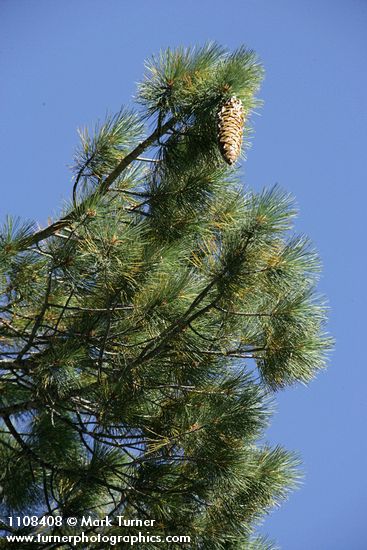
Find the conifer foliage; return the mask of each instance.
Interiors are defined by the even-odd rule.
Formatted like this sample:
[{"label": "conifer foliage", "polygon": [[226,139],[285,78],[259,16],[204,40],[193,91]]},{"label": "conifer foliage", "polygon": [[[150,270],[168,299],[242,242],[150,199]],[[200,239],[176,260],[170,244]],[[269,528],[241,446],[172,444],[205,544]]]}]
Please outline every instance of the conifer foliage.
[{"label": "conifer foliage", "polygon": [[[291,197],[276,187],[256,194],[242,186],[235,168],[225,163],[218,145],[218,109],[234,96],[246,114],[245,135],[249,135],[249,115],[259,103],[256,97],[263,71],[254,53],[242,47],[231,54],[214,43],[201,48],[168,50],[147,62],[145,78],[139,85],[135,112],[123,109],[90,132],[84,129],[76,156],[73,200],[59,219],[40,231],[32,224],[8,219],[0,230],[1,299],[0,304],[0,470],[2,530],[9,530],[6,517],[20,514],[109,517],[113,526],[89,528],[90,533],[123,534],[114,521],[115,516],[156,520],[151,535],[191,535],[190,549],[272,549],[272,544],[256,536],[254,530],[261,517],[284,499],[297,481],[297,458],[287,450],[262,443],[274,391],[295,383],[308,383],[323,366],[330,341],[323,331],[326,307],[314,291],[320,261],[306,238],[290,235],[295,210]],[[45,534],[75,533],[65,526],[41,528]],[[148,542],[142,548],[174,548],[173,544]],[[69,547],[31,542],[23,548]],[[40,527],[11,528],[25,534],[39,532]]]}]

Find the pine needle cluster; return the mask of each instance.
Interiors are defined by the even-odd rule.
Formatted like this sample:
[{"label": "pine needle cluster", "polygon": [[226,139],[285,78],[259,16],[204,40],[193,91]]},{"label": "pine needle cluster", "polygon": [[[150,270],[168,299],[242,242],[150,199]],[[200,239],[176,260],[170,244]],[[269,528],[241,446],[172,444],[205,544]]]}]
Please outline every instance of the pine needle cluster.
[{"label": "pine needle cluster", "polygon": [[[306,238],[290,235],[295,211],[292,198],[276,187],[258,194],[242,188],[235,168],[226,166],[218,149],[216,118],[217,107],[235,94],[248,114],[260,103],[256,98],[263,71],[254,53],[242,47],[232,54],[212,43],[200,49],[167,50],[147,63],[147,74],[138,89],[136,114],[124,109],[90,133],[84,129],[76,156],[73,200],[59,220],[40,232],[31,224],[9,219],[0,232],[0,460],[0,515],[21,514],[108,517],[113,521],[116,515],[157,521],[154,534],[189,534],[192,541],[186,548],[207,550],[240,549],[269,550],[275,546],[253,534],[256,525],[271,508],[279,504],[298,481],[298,459],[293,453],[261,443],[272,409],[272,393],[294,383],[308,383],[323,366],[331,341],[324,331],[325,303],[314,293],[320,261]],[[68,533],[66,528],[44,527],[44,533]],[[102,532],[121,535],[121,528],[114,524]],[[155,126],[152,134],[144,138],[146,121]],[[172,548],[168,545],[147,543],[144,548]],[[31,527],[21,529],[22,533],[38,531]],[[246,116],[246,136],[250,124]],[[0,527],[8,530],[5,519]]]}]

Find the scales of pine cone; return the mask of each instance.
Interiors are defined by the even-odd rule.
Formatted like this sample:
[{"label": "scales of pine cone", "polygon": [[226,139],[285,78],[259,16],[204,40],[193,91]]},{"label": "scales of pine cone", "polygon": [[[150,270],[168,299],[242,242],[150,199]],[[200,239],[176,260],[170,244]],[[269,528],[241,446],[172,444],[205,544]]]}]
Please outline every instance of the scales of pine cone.
[{"label": "scales of pine cone", "polygon": [[240,155],[243,137],[244,118],[244,111],[242,103],[239,99],[233,96],[221,104],[217,113],[218,121],[218,127],[217,131],[219,148],[223,158],[230,166],[237,160]]}]

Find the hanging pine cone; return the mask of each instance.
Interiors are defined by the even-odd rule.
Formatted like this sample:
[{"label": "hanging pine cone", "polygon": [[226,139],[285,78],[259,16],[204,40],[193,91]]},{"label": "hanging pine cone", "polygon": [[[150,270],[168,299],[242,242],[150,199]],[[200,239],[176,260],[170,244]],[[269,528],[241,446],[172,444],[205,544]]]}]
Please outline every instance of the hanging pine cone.
[{"label": "hanging pine cone", "polygon": [[237,160],[240,154],[243,136],[244,118],[244,109],[241,101],[234,96],[222,103],[217,113],[218,121],[218,142],[220,151],[222,156],[227,163],[231,165]]}]

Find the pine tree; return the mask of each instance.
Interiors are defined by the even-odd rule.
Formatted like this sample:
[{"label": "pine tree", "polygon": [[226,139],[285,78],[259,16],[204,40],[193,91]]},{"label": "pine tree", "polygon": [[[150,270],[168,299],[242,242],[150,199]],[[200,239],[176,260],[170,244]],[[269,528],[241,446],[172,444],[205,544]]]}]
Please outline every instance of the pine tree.
[{"label": "pine tree", "polygon": [[[256,536],[255,526],[273,506],[281,502],[298,482],[298,457],[280,447],[273,448],[262,442],[272,409],[274,391],[295,383],[308,383],[323,366],[331,341],[324,332],[325,304],[315,293],[319,260],[307,239],[290,234],[295,211],[292,198],[277,187],[257,193],[242,187],[236,166],[224,163],[218,141],[218,110],[233,97],[243,103],[246,144],[250,133],[250,114],[260,102],[255,98],[264,72],[254,53],[242,47],[232,54],[213,43],[200,48],[168,50],[148,62],[145,78],[139,85],[135,111],[123,109],[90,132],[80,131],[81,144],[75,158],[73,199],[59,220],[39,231],[34,224],[8,219],[0,231],[1,295],[0,316],[0,464],[2,534],[12,532],[63,535],[82,531],[63,526],[9,527],[8,516],[24,514],[102,518],[108,515],[112,526],[83,528],[89,534],[119,535],[134,534],[143,528],[116,526],[116,516],[156,520],[149,535],[189,535],[192,543],[181,546],[193,549],[272,549],[274,545]],[[22,548],[68,548],[69,544],[36,543],[22,543]],[[178,547],[169,543],[148,542],[135,547],[150,549]],[[106,548],[101,544],[89,542],[83,548]],[[3,538],[0,548],[14,547]]]}]

